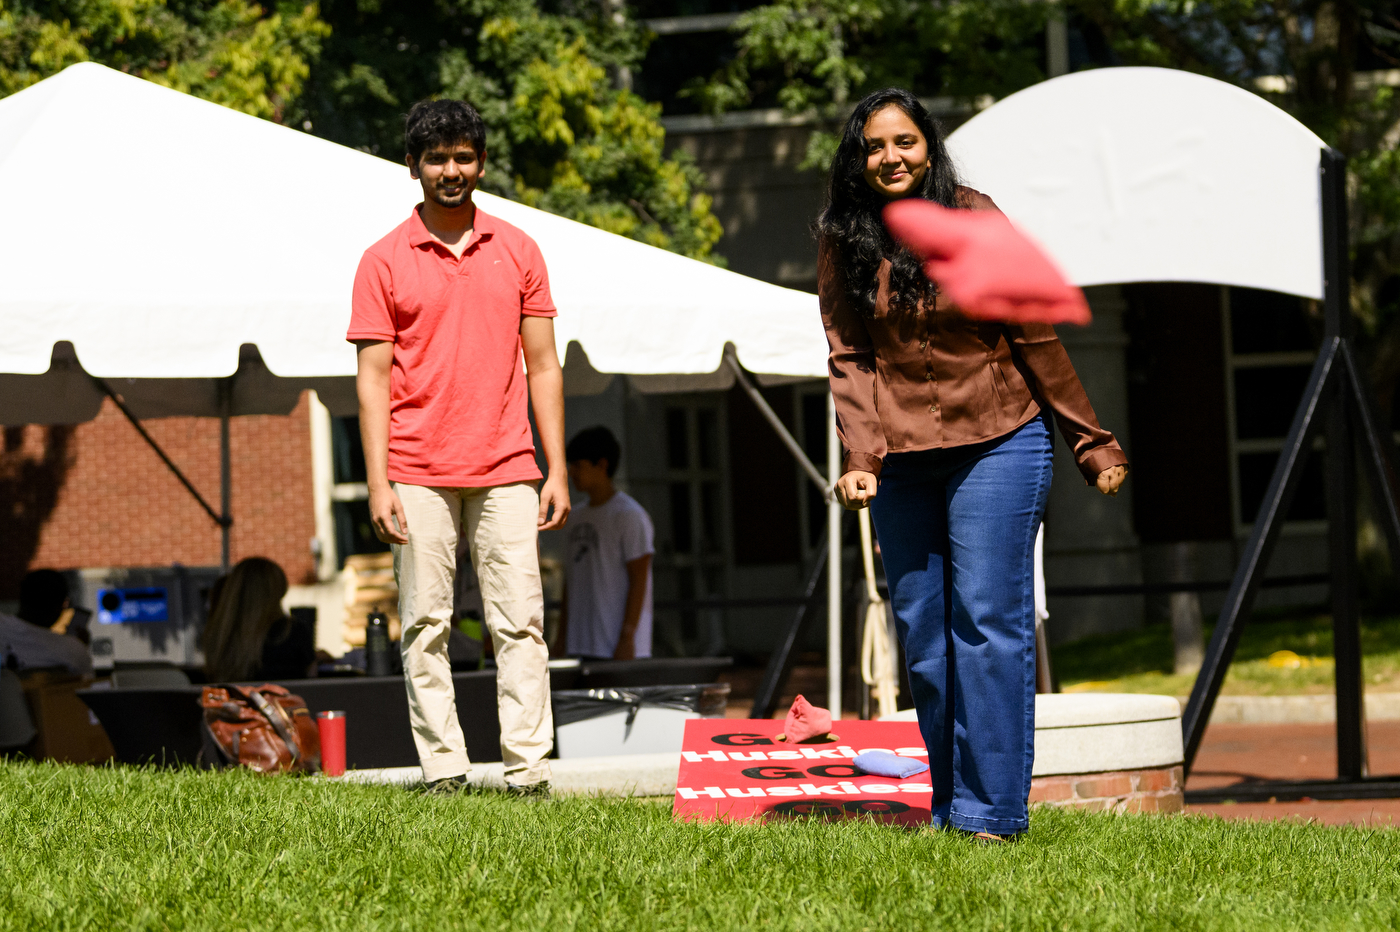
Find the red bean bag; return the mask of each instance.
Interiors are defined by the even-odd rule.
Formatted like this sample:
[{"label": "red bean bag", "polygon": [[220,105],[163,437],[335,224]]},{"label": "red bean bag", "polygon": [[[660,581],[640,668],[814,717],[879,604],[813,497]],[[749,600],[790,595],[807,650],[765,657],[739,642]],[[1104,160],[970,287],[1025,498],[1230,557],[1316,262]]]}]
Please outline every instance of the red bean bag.
[{"label": "red bean bag", "polygon": [[832,726],[832,718],[828,710],[812,706],[802,695],[798,695],[794,701],[785,720],[784,733],[788,742],[797,743],[828,734]]},{"label": "red bean bag", "polygon": [[997,211],[951,210],[926,200],[911,198],[895,201],[884,209],[884,220],[892,235],[925,261],[924,270],[964,315],[971,318],[1019,323],[1060,323],[1089,324],[1091,316],[1081,290],[1071,285],[1044,252]]}]

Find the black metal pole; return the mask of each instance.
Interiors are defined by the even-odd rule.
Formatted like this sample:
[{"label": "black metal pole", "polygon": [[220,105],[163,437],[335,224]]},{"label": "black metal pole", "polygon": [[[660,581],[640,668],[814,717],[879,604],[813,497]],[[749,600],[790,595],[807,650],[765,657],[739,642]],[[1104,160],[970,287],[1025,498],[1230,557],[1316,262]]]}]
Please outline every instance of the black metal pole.
[{"label": "black metal pole", "polygon": [[232,519],[231,514],[231,474],[230,419],[232,403],[233,379],[220,380],[219,387],[220,415],[220,465],[221,487],[221,572],[228,574],[230,567],[230,543]]},{"label": "black metal pole", "polygon": [[1365,376],[1349,347],[1343,345],[1343,355],[1349,387],[1356,404],[1354,412],[1354,430],[1361,447],[1362,461],[1372,486],[1374,500],[1393,558],[1400,562],[1400,482],[1397,478],[1394,465],[1397,460],[1394,442],[1390,431],[1383,429],[1375,408],[1373,397],[1365,382]]},{"label": "black metal pole", "polygon": [[[1364,395],[1356,397],[1355,380],[1347,378],[1344,390],[1336,392],[1331,402],[1327,426],[1326,485],[1335,666],[1336,734],[1339,779],[1354,781],[1366,776],[1366,759],[1358,600],[1355,439],[1352,431],[1353,413],[1365,405]],[[1345,180],[1346,157],[1331,148],[1323,150],[1320,166],[1324,287],[1324,337],[1349,345],[1354,332],[1349,295],[1349,245]]]},{"label": "black metal pole", "polygon": [[1183,717],[1184,769],[1189,774],[1202,739],[1209,717],[1258,592],[1272,551],[1292,501],[1314,439],[1320,428],[1342,367],[1340,338],[1333,338],[1323,343],[1278,460],[1237,569],[1225,599]]},{"label": "black metal pole", "polygon": [[1338,777],[1344,780],[1358,780],[1365,776],[1366,763],[1359,621],[1357,557],[1356,549],[1357,507],[1354,445],[1348,408],[1352,407],[1349,393],[1337,392],[1332,400],[1327,428],[1326,487],[1332,615],[1334,640]]},{"label": "black metal pole", "polygon": [[811,614],[818,592],[818,587],[826,568],[828,549],[825,536],[818,544],[814,563],[804,588],[803,602],[798,608],[783,638],[770,657],[755,697],[750,718],[770,718],[773,714],[790,671],[798,642]]},{"label": "black metal pole", "polygon": [[98,387],[117,407],[177,479],[195,499],[200,506],[217,524],[226,529],[231,520],[225,508],[225,514],[221,515],[213,509],[191,482],[148,432],[140,421],[127,406],[117,393],[102,379],[90,376]]}]

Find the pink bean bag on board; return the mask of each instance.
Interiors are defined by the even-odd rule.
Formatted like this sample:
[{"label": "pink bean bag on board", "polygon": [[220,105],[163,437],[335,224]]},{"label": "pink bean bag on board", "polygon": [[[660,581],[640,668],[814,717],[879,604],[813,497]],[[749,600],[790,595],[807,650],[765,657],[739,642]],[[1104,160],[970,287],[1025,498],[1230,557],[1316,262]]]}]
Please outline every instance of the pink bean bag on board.
[{"label": "pink bean bag on board", "polygon": [[1067,282],[1064,276],[1044,252],[997,211],[951,210],[922,199],[910,198],[893,202],[884,209],[884,220],[892,235],[925,261],[924,270],[966,317],[1015,323],[1060,323],[1089,324],[1092,315],[1080,290]]},{"label": "pink bean bag on board", "polygon": [[784,734],[788,742],[798,743],[814,737],[824,736],[830,732],[832,725],[832,719],[829,711],[812,705],[801,695],[797,695],[785,719]]}]

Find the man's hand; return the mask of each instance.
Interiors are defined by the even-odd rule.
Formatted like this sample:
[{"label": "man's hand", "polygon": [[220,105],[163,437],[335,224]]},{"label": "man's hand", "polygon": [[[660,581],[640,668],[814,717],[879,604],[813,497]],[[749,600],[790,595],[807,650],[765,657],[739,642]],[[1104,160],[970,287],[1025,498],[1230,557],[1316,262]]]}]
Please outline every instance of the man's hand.
[{"label": "man's hand", "polygon": [[[568,492],[567,477],[552,473],[542,486],[540,494],[540,504],[537,527],[540,531],[556,529],[563,526],[571,510],[571,504]],[[550,506],[553,506],[554,513],[552,518],[548,518]]]},{"label": "man's hand", "polygon": [[373,528],[378,539],[385,544],[407,544],[408,527],[405,513],[401,502],[395,491],[389,485],[379,488],[371,487],[369,494],[369,507]]},{"label": "man's hand", "polygon": [[[537,528],[542,531],[561,527],[567,519],[570,508],[564,438],[564,410],[562,372],[555,347],[553,320],[547,317],[523,316],[520,325],[520,338],[535,421],[546,461],[547,477],[540,491],[540,508]],[[554,512],[553,520],[546,520],[552,505]]]},{"label": "man's hand", "polygon": [[393,358],[393,343],[386,341],[357,341],[357,393],[359,404],[359,420],[369,494],[369,507],[372,525],[377,538],[385,544],[407,544],[408,527],[402,503],[390,484],[387,474],[390,414],[390,375]]},{"label": "man's hand", "polygon": [[838,501],[848,510],[859,510],[866,507],[877,494],[878,488],[878,480],[874,474],[864,471],[852,471],[844,474],[836,483],[835,490]]},{"label": "man's hand", "polygon": [[1116,465],[1102,471],[1096,478],[1096,486],[1100,492],[1111,497],[1115,497],[1127,474],[1127,467],[1123,465]]},{"label": "man's hand", "polygon": [[624,631],[620,639],[612,659],[617,660],[628,660],[635,659],[635,631],[630,633]]}]

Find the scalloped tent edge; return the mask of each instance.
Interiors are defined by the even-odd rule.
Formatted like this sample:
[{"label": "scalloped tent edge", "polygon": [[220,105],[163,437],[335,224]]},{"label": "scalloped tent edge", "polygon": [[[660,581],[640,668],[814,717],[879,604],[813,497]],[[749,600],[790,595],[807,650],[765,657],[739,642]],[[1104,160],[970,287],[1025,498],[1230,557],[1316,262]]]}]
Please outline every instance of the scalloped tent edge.
[{"label": "scalloped tent edge", "polygon": [[[340,413],[353,413],[354,348],[344,341],[354,272],[363,250],[403,221],[422,194],[403,166],[94,64],[81,63],[0,101],[0,205],[7,220],[0,237],[0,423],[72,423],[94,417],[102,396],[84,372],[109,380],[138,417],[288,412],[302,388],[313,387]],[[826,350],[815,298],[481,192],[480,207],[529,232],[545,253],[559,315],[555,325],[572,393],[601,391],[615,372],[635,375],[638,390],[683,390],[732,384],[726,353],[736,353],[747,369],[780,379],[824,377]],[[79,140],[104,139],[104,175],[121,180],[96,195],[80,186],[35,185],[51,168],[52,153]],[[102,249],[86,250],[80,261],[56,244],[70,240],[73,215],[105,232]],[[311,178],[295,166],[315,165]]]}]

